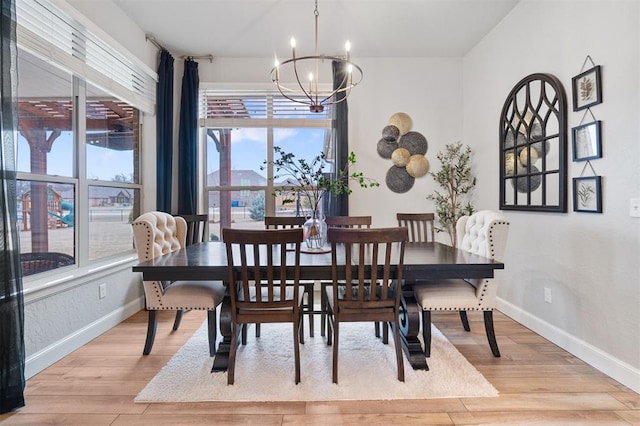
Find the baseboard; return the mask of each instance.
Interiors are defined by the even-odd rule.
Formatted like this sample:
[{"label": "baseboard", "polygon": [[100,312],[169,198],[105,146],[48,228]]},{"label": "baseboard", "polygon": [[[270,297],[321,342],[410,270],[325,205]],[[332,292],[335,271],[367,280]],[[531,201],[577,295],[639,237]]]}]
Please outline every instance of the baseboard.
[{"label": "baseboard", "polygon": [[572,335],[502,299],[498,298],[497,303],[497,309],[514,320],[522,324],[563,349],[636,392],[640,394],[640,370],[604,352],[600,349]]},{"label": "baseboard", "polygon": [[58,361],[64,357],[115,326],[127,318],[144,308],[144,298],[138,298],[88,325],[41,350],[27,357],[25,364],[25,377],[28,379]]}]

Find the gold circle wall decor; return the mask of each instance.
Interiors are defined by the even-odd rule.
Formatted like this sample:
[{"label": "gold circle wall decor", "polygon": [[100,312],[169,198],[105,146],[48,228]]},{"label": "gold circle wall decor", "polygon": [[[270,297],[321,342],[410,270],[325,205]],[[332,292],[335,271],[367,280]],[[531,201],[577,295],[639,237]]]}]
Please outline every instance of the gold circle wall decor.
[{"label": "gold circle wall decor", "polygon": [[411,155],[407,149],[403,148],[399,148],[394,150],[391,157],[393,164],[398,167],[406,167],[409,162]]},{"label": "gold circle wall decor", "polygon": [[429,169],[429,162],[427,158],[423,155],[419,154],[415,154],[410,157],[409,161],[406,166],[407,173],[411,176],[418,178],[426,175]]},{"label": "gold circle wall decor", "polygon": [[399,112],[392,115],[389,120],[388,124],[396,127],[399,129],[400,135],[404,135],[410,131],[412,126],[412,120],[408,114],[401,112]]}]

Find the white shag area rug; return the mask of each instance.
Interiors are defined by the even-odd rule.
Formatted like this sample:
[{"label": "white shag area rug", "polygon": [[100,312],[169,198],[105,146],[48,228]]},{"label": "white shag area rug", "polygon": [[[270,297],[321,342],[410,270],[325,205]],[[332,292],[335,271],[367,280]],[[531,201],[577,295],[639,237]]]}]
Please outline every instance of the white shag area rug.
[{"label": "white shag area rug", "polygon": [[305,344],[300,346],[301,369],[301,382],[295,386],[292,328],[291,324],[261,324],[261,337],[256,338],[253,326],[249,329],[247,345],[239,347],[236,359],[235,385],[227,385],[227,372],[211,373],[212,359],[208,355],[206,321],[136,397],[134,402],[267,401],[373,400],[415,399],[469,397],[496,397],[499,392],[457,350],[433,325],[431,357],[427,360],[430,371],[413,370],[404,356],[405,383],[398,381],[394,346],[391,334],[388,345],[384,345],[381,339],[375,337],[373,323],[341,323],[339,349],[339,384],[332,384],[332,349],[316,329],[314,339],[305,334]]}]

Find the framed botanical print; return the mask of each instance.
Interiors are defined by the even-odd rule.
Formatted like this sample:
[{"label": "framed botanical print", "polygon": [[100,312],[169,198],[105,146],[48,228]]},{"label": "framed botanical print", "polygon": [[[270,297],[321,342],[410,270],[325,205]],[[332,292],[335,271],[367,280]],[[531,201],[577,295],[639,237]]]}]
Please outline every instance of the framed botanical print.
[{"label": "framed botanical print", "polygon": [[589,123],[583,124],[573,128],[572,131],[573,161],[584,161],[603,157],[602,156],[601,141],[601,122],[600,120]]},{"label": "framed botanical print", "polygon": [[573,210],[577,212],[602,213],[601,176],[589,176],[587,177],[581,177],[573,178]]},{"label": "framed botanical print", "polygon": [[573,110],[577,111],[585,109],[594,105],[602,103],[602,92],[601,69],[599,65],[587,70],[572,78]]}]

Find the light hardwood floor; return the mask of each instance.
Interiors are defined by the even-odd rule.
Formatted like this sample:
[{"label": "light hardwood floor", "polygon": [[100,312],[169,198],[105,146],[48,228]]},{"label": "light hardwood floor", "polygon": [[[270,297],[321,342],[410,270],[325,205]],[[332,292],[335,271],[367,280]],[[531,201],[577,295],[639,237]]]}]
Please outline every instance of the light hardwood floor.
[{"label": "light hardwood floor", "polygon": [[185,315],[180,330],[171,333],[173,317],[172,312],[161,312],[156,340],[151,356],[141,356],[146,330],[146,313],[142,311],[29,380],[26,389],[26,406],[13,413],[0,415],[0,425],[186,425],[225,424],[292,425],[294,424],[337,425],[365,424],[370,425],[468,425],[472,424],[547,425],[640,425],[640,396],[502,314],[496,312],[495,325],[502,357],[494,359],[486,341],[481,315],[469,313],[472,333],[463,332],[457,313],[433,313],[433,322],[459,350],[501,392],[498,398],[463,398],[391,401],[293,402],[277,403],[232,403],[222,402],[138,404],[133,402],[134,397],[188,339],[205,318],[204,312],[191,312]]}]

